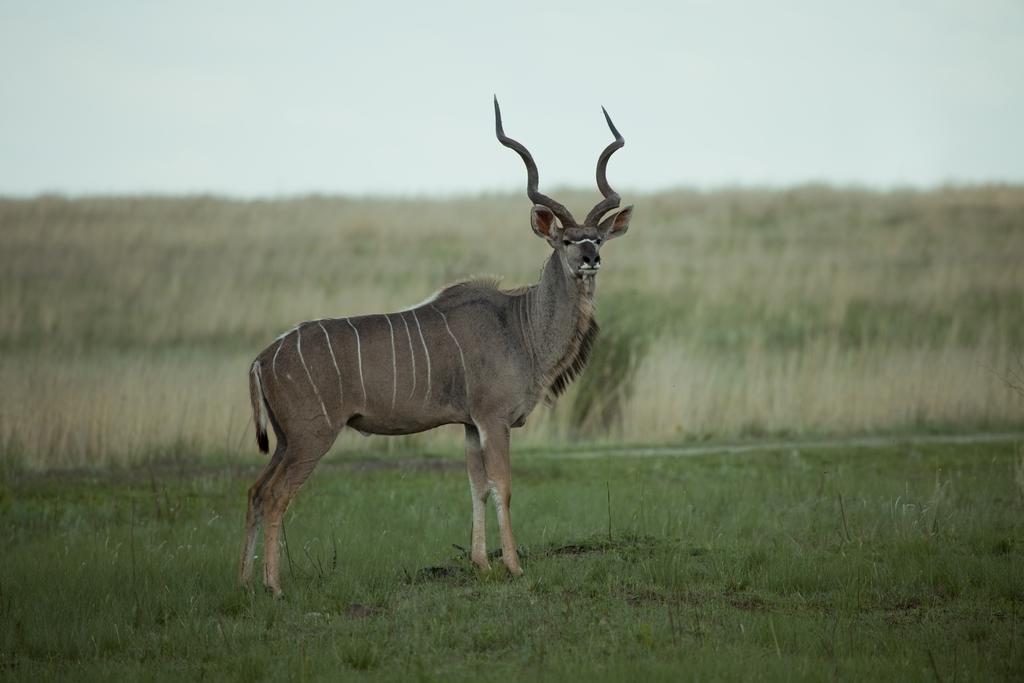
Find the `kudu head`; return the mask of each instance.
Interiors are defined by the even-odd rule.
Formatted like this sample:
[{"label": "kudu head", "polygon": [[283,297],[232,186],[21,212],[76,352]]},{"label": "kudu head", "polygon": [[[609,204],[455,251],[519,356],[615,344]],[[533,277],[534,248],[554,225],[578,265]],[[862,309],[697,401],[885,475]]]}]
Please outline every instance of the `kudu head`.
[{"label": "kudu head", "polygon": [[578,278],[593,278],[601,267],[600,248],[604,242],[627,233],[633,206],[618,210],[621,198],[610,186],[606,177],[607,163],[612,154],[624,145],[624,140],[603,108],[604,116],[615,139],[599,155],[596,173],[597,184],[604,198],[587,215],[582,224],[578,224],[565,206],[538,191],[539,174],[532,156],[525,146],[504,134],[498,100],[494,99],[497,139],[505,146],[517,152],[526,164],[528,177],[527,194],[534,204],[531,211],[531,222],[534,232],[549,243],[558,255],[567,273]]}]

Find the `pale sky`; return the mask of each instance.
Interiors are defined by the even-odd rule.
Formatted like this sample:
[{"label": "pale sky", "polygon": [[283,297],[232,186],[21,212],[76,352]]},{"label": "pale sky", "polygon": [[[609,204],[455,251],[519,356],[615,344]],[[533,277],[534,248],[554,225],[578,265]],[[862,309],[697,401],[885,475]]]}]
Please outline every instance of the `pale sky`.
[{"label": "pale sky", "polygon": [[539,164],[542,190],[567,185],[592,189],[595,159],[610,137],[599,108],[605,105],[627,140],[610,164],[609,177],[617,189],[650,190],[680,186],[783,185],[813,181],[876,186],[1024,180],[1024,3],[1019,0],[804,2],[561,2],[273,3],[243,2],[0,2],[0,195],[210,192],[243,197],[304,194],[418,194],[514,191],[526,183],[521,160],[494,140],[492,92],[500,96],[507,133],[529,146]]}]

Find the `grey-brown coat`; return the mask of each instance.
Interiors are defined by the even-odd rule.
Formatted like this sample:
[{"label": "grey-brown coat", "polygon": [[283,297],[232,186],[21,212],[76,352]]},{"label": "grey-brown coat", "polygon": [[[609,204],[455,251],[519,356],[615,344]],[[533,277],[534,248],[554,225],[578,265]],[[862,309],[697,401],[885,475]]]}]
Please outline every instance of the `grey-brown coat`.
[{"label": "grey-brown coat", "polygon": [[250,490],[240,573],[244,584],[251,582],[257,529],[262,522],[265,532],[264,584],[279,596],[278,540],[283,514],[292,498],[346,425],[366,434],[410,434],[453,423],[465,424],[467,465],[473,504],[471,557],[479,567],[488,567],[484,529],[486,499],[493,493],[506,568],[514,574],[521,573],[510,517],[509,431],[522,426],[538,402],[556,397],[584,367],[597,334],[593,298],[601,242],[627,232],[631,206],[600,220],[620,202],[605,180],[605,167],[612,152],[624,144],[608,118],[615,139],[598,159],[598,184],[605,198],[579,226],[565,207],[537,191],[537,168],[526,148],[503,134],[499,108],[494,100],[498,140],[521,155],[528,169],[528,194],[534,202],[530,218],[535,233],[547,241],[553,250],[536,285],[509,291],[500,290],[494,281],[474,280],[451,285],[415,307],[391,313],[303,322],[279,337],[259,354],[250,367],[250,389],[258,443],[264,453],[269,450],[268,423],[276,435],[275,452]]}]

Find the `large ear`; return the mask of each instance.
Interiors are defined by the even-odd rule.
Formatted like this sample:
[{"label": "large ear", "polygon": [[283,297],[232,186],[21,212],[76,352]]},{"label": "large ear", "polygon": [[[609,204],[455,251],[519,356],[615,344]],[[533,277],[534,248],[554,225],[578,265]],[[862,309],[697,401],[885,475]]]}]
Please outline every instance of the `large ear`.
[{"label": "large ear", "polygon": [[604,219],[600,224],[598,229],[606,241],[621,236],[627,232],[631,218],[633,206],[629,205],[620,211]]},{"label": "large ear", "polygon": [[556,217],[552,211],[546,207],[539,205],[533,205],[531,212],[531,224],[534,232],[539,236],[547,240],[553,240],[557,238],[557,231],[560,229],[556,221]]}]

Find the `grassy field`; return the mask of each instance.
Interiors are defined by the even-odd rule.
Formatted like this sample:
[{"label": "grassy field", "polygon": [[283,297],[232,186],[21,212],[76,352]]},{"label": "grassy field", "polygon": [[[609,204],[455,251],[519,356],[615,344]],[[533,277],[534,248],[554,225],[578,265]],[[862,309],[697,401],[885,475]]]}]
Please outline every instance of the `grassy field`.
[{"label": "grassy field", "polygon": [[[1024,188],[999,186],[918,191],[873,192],[809,186],[785,191],[728,190],[706,193],[680,191],[626,197],[638,206],[630,234],[605,248],[597,311],[605,332],[587,374],[553,411],[538,410],[514,443],[535,446],[576,443],[671,443],[741,437],[1018,429],[1024,426],[1024,401],[1002,383],[1024,346]],[[6,468],[41,469],[139,462],[168,457],[246,460],[252,452],[246,374],[252,356],[279,333],[303,319],[396,310],[459,278],[480,273],[502,273],[508,286],[536,281],[547,248],[528,229],[528,202],[518,195],[429,201],[310,197],[275,201],[231,201],[206,197],[0,200],[0,455]],[[360,444],[370,450],[458,449],[458,429]],[[573,192],[556,193],[572,207],[590,207],[595,197]]]},{"label": "grassy field", "polygon": [[1020,443],[922,445],[892,443],[891,447],[819,450],[805,448],[727,456],[629,458],[595,453],[591,459],[566,459],[548,450],[517,454],[515,513],[526,575],[513,581],[501,570],[478,575],[457,547],[469,541],[469,496],[459,456],[328,458],[288,513],[283,602],[234,585],[244,491],[256,467],[169,460],[95,475],[89,472],[7,474],[0,491],[0,677],[27,680],[335,679],[406,680],[916,680],[963,681],[1020,680],[1024,673],[1024,454]]},{"label": "grassy field", "polygon": [[[519,195],[431,200],[328,198],[234,201],[205,197],[0,200],[0,627],[0,677],[24,679],[334,678],[348,674],[375,679],[742,679],[985,680],[1022,678],[1024,451],[1017,442],[848,441],[827,450],[808,438],[1024,430],[1024,187],[990,187],[884,192],[808,187],[782,191],[669,192],[632,197],[638,208],[629,235],[604,249],[597,304],[603,332],[589,369],[554,409],[539,409],[513,438],[516,528],[527,574],[514,582],[501,570],[478,575],[465,557],[470,511],[459,427],[399,438],[343,436],[288,513],[283,603],[235,586],[245,489],[262,463],[253,446],[246,377],[249,361],[270,339],[299,320],[400,309],[452,281],[474,274],[502,273],[508,286],[536,281],[547,248],[529,232],[527,203]],[[629,444],[701,444],[725,440],[746,444],[744,453],[641,457]],[[571,207],[592,205],[591,195],[559,192]],[[764,439],[795,440],[790,449],[757,448]]]}]

